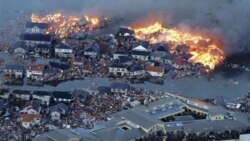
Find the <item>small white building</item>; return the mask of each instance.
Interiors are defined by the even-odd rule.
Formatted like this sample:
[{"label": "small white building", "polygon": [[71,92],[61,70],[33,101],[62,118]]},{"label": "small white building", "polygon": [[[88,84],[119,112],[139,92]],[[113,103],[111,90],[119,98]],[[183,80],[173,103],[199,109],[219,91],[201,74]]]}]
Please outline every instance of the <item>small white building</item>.
[{"label": "small white building", "polygon": [[49,106],[50,105],[52,96],[50,92],[42,91],[34,91],[32,97],[34,98],[32,99],[39,100],[40,100],[42,105]]},{"label": "small white building", "polygon": [[56,105],[52,107],[51,106],[50,115],[52,120],[60,120],[62,115],[66,115],[69,111],[69,106],[63,103],[60,103]]},{"label": "small white building", "polygon": [[128,74],[128,71],[126,66],[124,65],[116,64],[114,64],[110,66],[109,69],[109,74],[117,76],[124,76]]},{"label": "small white building", "polygon": [[56,45],[55,48],[55,55],[59,57],[70,58],[68,57],[73,57],[73,49],[69,46],[65,44],[61,44],[63,43]]},{"label": "small white building", "polygon": [[41,101],[37,100],[31,100],[33,101],[28,101],[24,106],[20,112],[20,113],[27,114],[39,114],[41,111]]},{"label": "small white building", "polygon": [[31,65],[27,67],[26,70],[26,74],[27,78],[29,78],[33,75],[38,76],[43,76],[44,71],[45,67],[41,65]]}]

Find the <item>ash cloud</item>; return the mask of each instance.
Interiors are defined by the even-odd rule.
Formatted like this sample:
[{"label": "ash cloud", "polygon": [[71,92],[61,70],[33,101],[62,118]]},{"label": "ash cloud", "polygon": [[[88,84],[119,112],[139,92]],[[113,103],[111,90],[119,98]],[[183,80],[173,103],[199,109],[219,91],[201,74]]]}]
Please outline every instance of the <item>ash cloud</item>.
[{"label": "ash cloud", "polygon": [[164,24],[172,26],[189,26],[195,29],[204,29],[207,31],[219,34],[224,39],[224,49],[227,54],[246,51],[250,51],[250,42],[249,38],[250,32],[250,1],[248,0],[176,0],[72,0],[74,1],[66,0],[0,0],[0,13],[9,12],[12,10],[19,10],[37,12],[54,12],[61,11],[77,13],[94,13],[95,15],[106,16],[112,19],[118,19],[122,21],[122,24],[129,24],[149,14],[158,13],[154,16],[160,17],[164,23]]}]

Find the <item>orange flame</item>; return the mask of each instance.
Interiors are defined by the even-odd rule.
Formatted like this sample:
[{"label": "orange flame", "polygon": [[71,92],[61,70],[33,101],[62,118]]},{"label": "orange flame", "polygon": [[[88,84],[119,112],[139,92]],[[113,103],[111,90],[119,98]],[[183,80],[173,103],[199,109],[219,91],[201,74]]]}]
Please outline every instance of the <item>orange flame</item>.
[{"label": "orange flame", "polygon": [[98,27],[99,25],[99,19],[97,18],[91,18],[85,15],[84,18],[86,21],[86,25],[84,26],[82,26],[79,24],[82,19],[82,17],[74,16],[68,16],[64,15],[61,13],[56,13],[48,15],[44,16],[40,16],[33,14],[31,16],[31,20],[32,22],[45,23],[49,23],[50,25],[51,26],[47,29],[48,33],[54,34],[59,37],[62,38],[69,36],[71,33],[82,32],[88,29],[92,30]]},{"label": "orange flame", "polygon": [[171,47],[170,48],[170,52],[176,52],[176,50],[177,46],[182,45],[187,45],[188,47],[188,51],[192,56],[189,60],[190,62],[195,63],[200,63],[207,67],[211,70],[213,69],[220,63],[224,60],[224,53],[220,48],[219,46],[212,42],[213,41],[209,38],[205,37],[201,35],[193,35],[193,34],[181,31],[175,28],[173,29],[164,28],[159,22],[157,22],[152,25],[145,27],[134,28],[135,34],[135,35],[138,39],[150,41],[148,42],[153,43],[158,43],[162,42],[169,43]]}]

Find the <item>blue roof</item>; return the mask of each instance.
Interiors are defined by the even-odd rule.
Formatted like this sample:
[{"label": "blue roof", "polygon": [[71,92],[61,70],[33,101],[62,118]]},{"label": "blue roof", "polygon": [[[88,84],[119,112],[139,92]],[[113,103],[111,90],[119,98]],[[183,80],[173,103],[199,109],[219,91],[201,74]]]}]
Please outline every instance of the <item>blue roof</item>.
[{"label": "blue roof", "polygon": [[130,85],[125,83],[115,82],[110,85],[111,89],[130,89]]},{"label": "blue roof", "polygon": [[150,54],[150,52],[140,51],[132,51],[132,55],[138,55],[145,56],[149,56]]},{"label": "blue roof", "polygon": [[6,64],[5,67],[5,69],[16,70],[24,71],[22,70],[24,70],[24,66],[22,65],[10,64]]},{"label": "blue roof", "polygon": [[51,35],[43,34],[23,34],[22,36],[23,40],[34,41],[43,41],[50,42],[52,38]]},{"label": "blue roof", "polygon": [[25,28],[30,28],[37,27],[41,29],[44,29],[48,28],[49,25],[46,23],[39,23],[31,22],[27,22]]}]

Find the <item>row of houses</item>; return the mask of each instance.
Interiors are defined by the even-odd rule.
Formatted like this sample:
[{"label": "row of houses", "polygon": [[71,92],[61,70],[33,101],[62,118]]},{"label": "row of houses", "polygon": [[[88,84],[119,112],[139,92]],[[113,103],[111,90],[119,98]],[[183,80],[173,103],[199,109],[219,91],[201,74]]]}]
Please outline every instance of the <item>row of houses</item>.
[{"label": "row of houses", "polygon": [[164,73],[165,73],[165,69],[164,67],[156,66],[144,66],[146,67],[139,65],[135,65],[130,67],[126,65],[114,64],[109,67],[109,73],[116,76],[129,76],[133,77],[144,76],[147,72],[150,76],[157,77],[163,77]]}]

